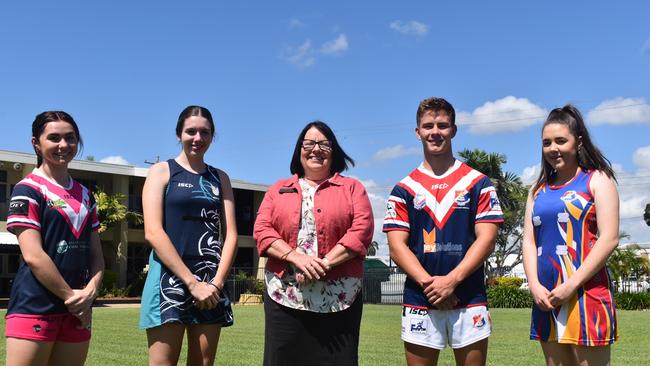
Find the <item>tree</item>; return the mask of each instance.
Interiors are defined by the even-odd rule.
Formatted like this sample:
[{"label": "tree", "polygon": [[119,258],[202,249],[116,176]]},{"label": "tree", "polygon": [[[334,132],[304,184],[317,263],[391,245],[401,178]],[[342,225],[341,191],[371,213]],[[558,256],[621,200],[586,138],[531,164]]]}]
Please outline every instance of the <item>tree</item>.
[{"label": "tree", "polygon": [[650,226],[650,203],[648,203],[645,208],[644,215],[644,219],[647,225]]},{"label": "tree", "polygon": [[504,221],[500,228],[497,238],[494,251],[489,258],[486,265],[488,277],[503,276],[509,272],[516,266],[522,262],[522,251],[521,247],[523,236],[523,222],[528,189],[516,174],[509,172],[503,172],[502,165],[507,162],[506,156],[499,153],[488,153],[480,149],[470,150],[465,149],[458,153],[466,164],[488,176],[494,185],[501,204],[504,216]]},{"label": "tree", "polygon": [[619,247],[615,249],[608,259],[607,264],[611,274],[612,278],[616,285],[615,287],[620,291],[625,291],[627,290],[623,284],[628,284],[632,280],[638,280],[643,277],[650,275],[650,263],[648,259],[637,255],[636,251],[641,248],[637,245],[631,245],[623,249]]},{"label": "tree", "polygon": [[143,218],[142,214],[128,210],[128,207],[122,203],[126,198],[126,196],[122,194],[115,194],[111,195],[98,188],[97,188],[93,194],[97,205],[97,211],[100,221],[99,233],[103,232],[116,222],[120,222],[126,220],[130,220],[136,224],[140,224],[143,222]]},{"label": "tree", "polygon": [[372,241],[370,246],[368,247],[367,252],[367,256],[375,256],[378,250],[378,247],[379,245],[377,241]]}]

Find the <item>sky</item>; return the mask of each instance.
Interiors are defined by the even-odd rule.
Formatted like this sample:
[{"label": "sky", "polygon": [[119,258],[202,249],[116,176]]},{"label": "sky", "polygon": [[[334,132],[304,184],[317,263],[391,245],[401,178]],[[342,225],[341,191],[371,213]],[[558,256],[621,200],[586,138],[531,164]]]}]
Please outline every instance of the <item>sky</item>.
[{"label": "sky", "polygon": [[387,252],[381,226],[386,198],[392,186],[422,162],[422,150],[414,135],[416,109],[422,98],[442,96],[456,107],[459,131],[453,142],[454,150],[478,148],[507,155],[505,168],[530,183],[539,171],[541,151],[541,124],[550,110],[571,102],[583,112],[593,139],[617,170],[621,200],[621,229],[631,236],[625,241],[650,242],[650,229],[642,220],[643,209],[650,198],[650,3],[643,1],[557,1],[533,2],[511,1],[223,1],[114,1],[106,2],[72,1],[38,1],[2,2],[0,14],[0,149],[30,152],[30,125],[35,115],[45,110],[66,110],[77,120],[86,145],[80,157],[90,156],[102,161],[147,167],[146,161],[174,158],[180,150],[174,131],[177,116],[186,105],[197,104],[211,109],[218,133],[206,157],[207,162],[226,171],[232,179],[268,184],[290,175],[289,162],[298,133],[309,122],[319,118],[331,125],[346,152],[355,159],[356,166],[345,173],[365,183],[375,212],[375,237],[383,254]]}]

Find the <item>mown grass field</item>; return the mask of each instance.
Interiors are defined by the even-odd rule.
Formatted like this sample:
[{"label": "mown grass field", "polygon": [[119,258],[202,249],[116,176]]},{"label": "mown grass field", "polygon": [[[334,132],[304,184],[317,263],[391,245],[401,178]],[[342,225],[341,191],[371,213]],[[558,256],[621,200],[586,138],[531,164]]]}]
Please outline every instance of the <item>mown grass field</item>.
[{"label": "mown grass field", "polygon": [[[93,323],[93,336],[87,364],[100,366],[111,365],[145,365],[147,361],[146,334],[137,328],[139,308],[96,308]],[[493,331],[489,344],[488,365],[543,365],[542,352],[537,342],[528,341],[530,311],[523,309],[492,309]],[[361,365],[404,365],[403,346],[399,338],[400,328],[400,307],[391,305],[364,305],[359,356]],[[235,306],[235,325],[223,330],[217,356],[217,365],[237,365],[248,366],[261,364],[263,345],[264,321],[262,306]],[[613,365],[650,365],[650,353],[646,333],[650,323],[650,312],[634,311],[618,311],[622,339],[612,347]],[[454,365],[452,352],[448,349],[441,354],[439,365]],[[0,345],[0,365],[5,361],[5,345],[3,341]],[[4,335],[4,316],[0,328]],[[185,360],[182,355],[180,364],[185,365]]]}]

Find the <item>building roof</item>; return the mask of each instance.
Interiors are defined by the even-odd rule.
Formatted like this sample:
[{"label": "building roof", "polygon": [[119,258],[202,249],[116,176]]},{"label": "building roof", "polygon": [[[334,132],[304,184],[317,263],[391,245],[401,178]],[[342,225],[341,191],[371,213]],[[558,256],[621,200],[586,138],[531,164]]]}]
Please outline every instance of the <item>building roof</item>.
[{"label": "building roof", "polygon": [[[138,167],[131,165],[125,165],[106,163],[94,161],[80,160],[73,160],[69,166],[70,169],[77,170],[101,173],[120,175],[138,177],[146,177],[148,172],[148,167]],[[36,158],[33,153],[27,153],[4,150],[0,149],[0,161],[4,161],[13,163],[30,164],[35,164]],[[265,192],[269,185],[246,182],[241,180],[233,179],[231,181],[233,188],[242,189]]]},{"label": "building roof", "polygon": [[18,245],[18,241],[17,238],[14,234],[7,232],[0,232],[0,245]]}]

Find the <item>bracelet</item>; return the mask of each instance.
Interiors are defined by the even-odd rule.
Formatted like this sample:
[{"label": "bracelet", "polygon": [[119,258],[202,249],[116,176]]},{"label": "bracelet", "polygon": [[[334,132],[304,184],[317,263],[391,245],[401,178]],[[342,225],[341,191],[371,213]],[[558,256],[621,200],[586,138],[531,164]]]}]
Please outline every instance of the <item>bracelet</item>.
[{"label": "bracelet", "polygon": [[294,249],[292,248],[281,256],[280,255],[280,260],[286,260],[286,259],[289,255]]},{"label": "bracelet", "polygon": [[212,286],[215,287],[220,293],[222,290],[223,289],[217,286],[217,285],[212,282],[206,282],[207,284]]}]

